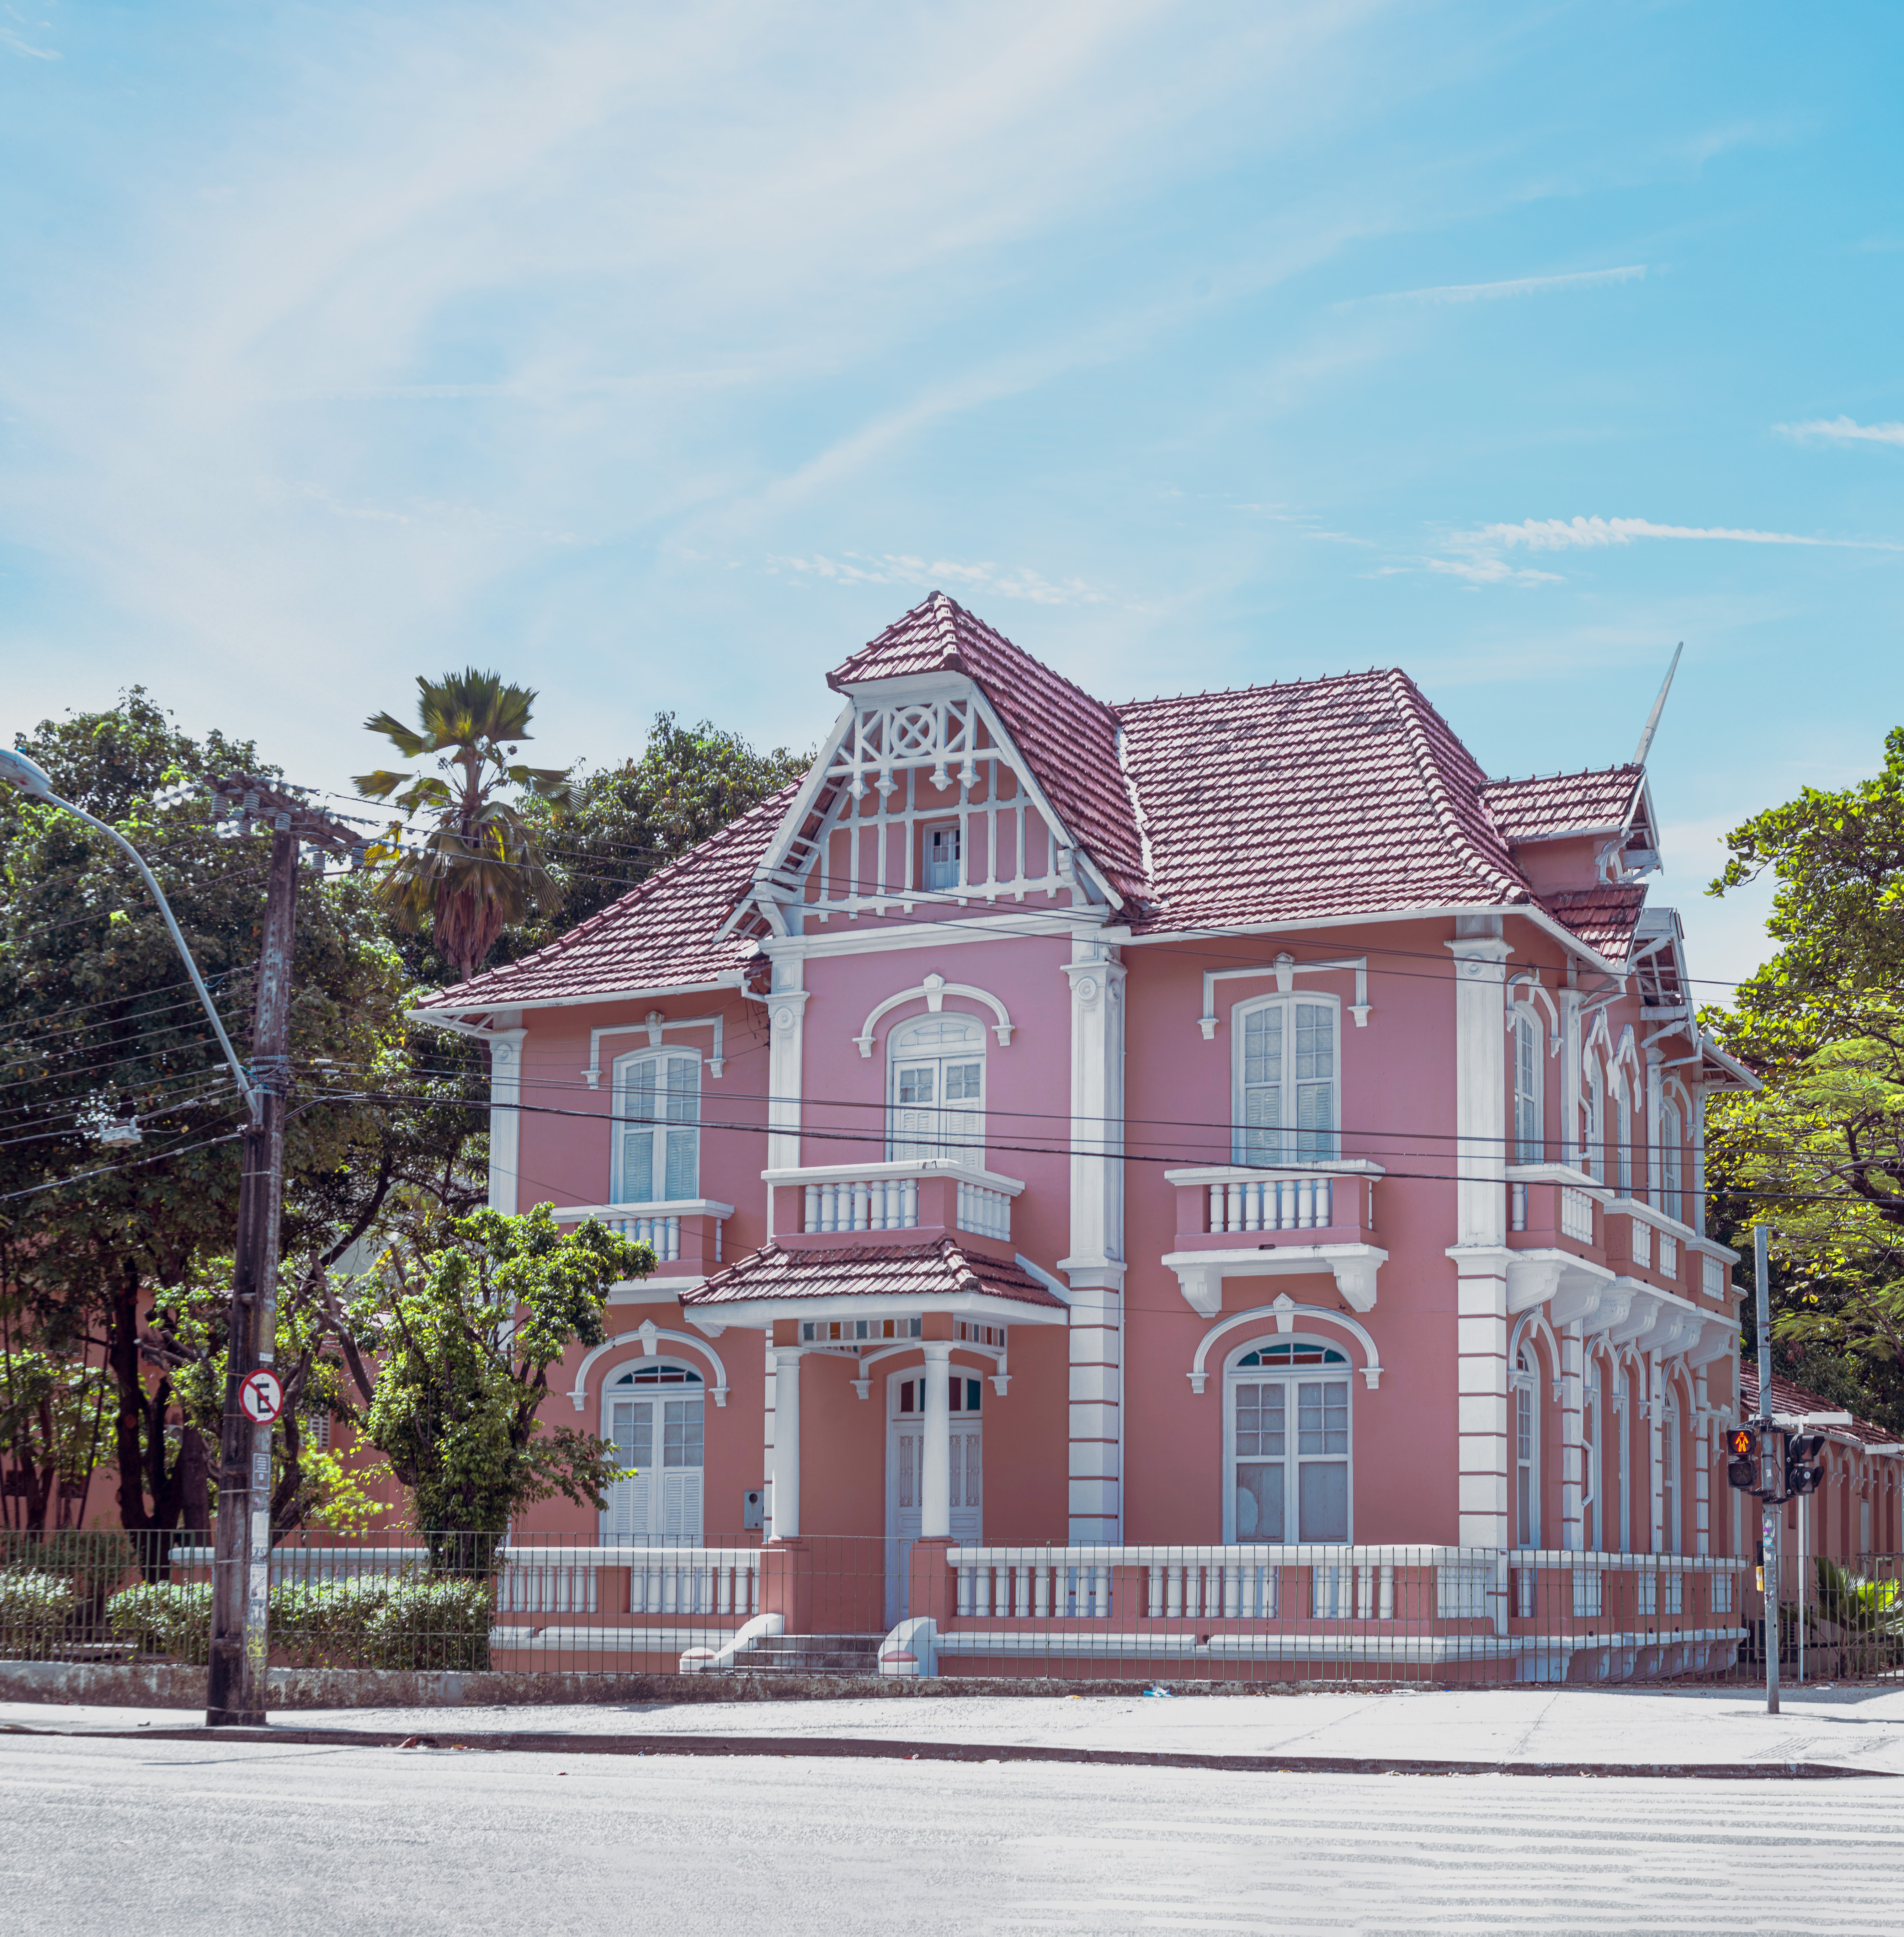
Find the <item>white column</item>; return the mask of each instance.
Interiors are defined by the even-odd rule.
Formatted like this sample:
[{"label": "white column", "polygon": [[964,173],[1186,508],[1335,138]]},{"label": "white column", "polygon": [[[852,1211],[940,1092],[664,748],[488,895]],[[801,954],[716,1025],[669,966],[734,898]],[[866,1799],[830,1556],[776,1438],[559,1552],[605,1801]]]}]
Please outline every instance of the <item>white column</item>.
[{"label": "white column", "polygon": [[1104,944],[1090,936],[1074,940],[1072,961],[1063,965],[1071,994],[1070,1130],[1070,1249],[1060,1264],[1073,1288],[1069,1340],[1068,1539],[1073,1544],[1115,1543],[1122,1538],[1123,1198],[1124,967]]},{"label": "white column", "polygon": [[763,1540],[775,1538],[776,1468],[775,1447],[777,1361],[771,1323],[766,1329],[763,1390]]},{"label": "white column", "polygon": [[1563,1114],[1562,1162],[1581,1166],[1583,1157],[1581,1131],[1582,1088],[1580,1014],[1581,992],[1569,987],[1557,992],[1561,1016],[1562,1056],[1561,1108]]},{"label": "white column", "polygon": [[1645,1106],[1647,1152],[1647,1202],[1655,1209],[1661,1208],[1662,1173],[1661,1116],[1663,1100],[1663,1076],[1660,1053],[1655,1048],[1646,1051]]},{"label": "white column", "polygon": [[1694,1415],[1693,1460],[1693,1553],[1702,1557],[1711,1552],[1710,1501],[1713,1448],[1706,1374],[1702,1368],[1694,1370],[1693,1381]]},{"label": "white column", "polygon": [[[1455,956],[1457,1230],[1457,1354],[1458,1544],[1505,1550],[1510,1543],[1508,1478],[1509,1456],[1505,1163],[1507,1131],[1505,981],[1508,947],[1501,936],[1499,916],[1457,917],[1457,938],[1449,945]],[[1496,1625],[1505,1622],[1505,1599],[1497,1592]]]},{"label": "white column", "polygon": [[924,1410],[920,1472],[921,1538],[947,1538],[950,1533],[950,1455],[949,1389],[950,1341],[925,1341]]},{"label": "white column", "polygon": [[804,1008],[808,996],[801,987],[804,962],[796,958],[773,962],[774,989],[767,1000],[770,1031],[768,1168],[796,1169],[801,1163],[800,1138]]},{"label": "white column", "polygon": [[521,1045],[527,1032],[523,1027],[497,1028],[490,1032],[490,1105],[489,1124],[489,1208],[508,1214],[517,1212],[522,1071]]},{"label": "white column", "polygon": [[1657,1554],[1664,1551],[1665,1524],[1663,1478],[1664,1375],[1661,1356],[1657,1352],[1645,1355],[1648,1392],[1648,1448],[1650,1505],[1650,1538],[1648,1551]]},{"label": "white column", "polygon": [[1580,1551],[1584,1546],[1584,1350],[1581,1322],[1576,1320],[1563,1326],[1560,1334],[1562,1444],[1561,1454],[1561,1547],[1566,1551]]},{"label": "white column", "polygon": [[800,1366],[802,1353],[798,1348],[778,1347],[773,1349],[775,1401],[774,1435],[774,1538],[784,1539],[796,1537],[800,1531]]}]

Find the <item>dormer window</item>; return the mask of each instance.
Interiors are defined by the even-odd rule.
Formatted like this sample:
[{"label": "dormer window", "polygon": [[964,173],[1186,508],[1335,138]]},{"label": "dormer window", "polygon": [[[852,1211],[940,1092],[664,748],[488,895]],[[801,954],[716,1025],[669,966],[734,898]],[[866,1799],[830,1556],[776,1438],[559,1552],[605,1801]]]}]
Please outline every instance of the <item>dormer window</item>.
[{"label": "dormer window", "polygon": [[957,823],[928,826],[924,831],[924,884],[929,890],[951,892],[960,887],[961,835]]},{"label": "dormer window", "polygon": [[629,1056],[617,1060],[615,1069],[616,1143],[614,1202],[643,1203],[693,1199],[700,1195],[698,1167],[701,1058],[693,1052],[664,1050]]}]

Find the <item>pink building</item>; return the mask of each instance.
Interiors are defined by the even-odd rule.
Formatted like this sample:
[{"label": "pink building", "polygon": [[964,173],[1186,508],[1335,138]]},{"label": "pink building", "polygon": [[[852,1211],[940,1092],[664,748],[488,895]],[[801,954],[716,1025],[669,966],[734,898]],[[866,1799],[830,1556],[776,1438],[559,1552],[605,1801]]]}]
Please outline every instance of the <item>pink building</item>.
[{"label": "pink building", "polygon": [[509,1587],[521,1626],[647,1662],[733,1659],[776,1633],[870,1635],[889,1672],[991,1670],[1020,1661],[1257,1666],[1376,1660],[1533,1678],[1697,1669],[1730,1660],[1742,1630],[1740,1547],[1718,1437],[1738,1406],[1735,1255],[1703,1235],[1703,1099],[1751,1078],[1699,1032],[1677,916],[1645,900],[1657,856],[1645,773],[1632,765],[1520,781],[1490,779],[1399,671],[1113,706],[1062,679],[942,595],[935,595],[827,675],[842,711],[808,775],[542,952],[431,999],[429,1016],[493,1045],[492,1202],[594,1214],[654,1244],[657,1273],[617,1293],[608,1346],[576,1357],[553,1414],[617,1440],[638,1470],[598,1521],[556,1502],[523,1524],[553,1546]]}]

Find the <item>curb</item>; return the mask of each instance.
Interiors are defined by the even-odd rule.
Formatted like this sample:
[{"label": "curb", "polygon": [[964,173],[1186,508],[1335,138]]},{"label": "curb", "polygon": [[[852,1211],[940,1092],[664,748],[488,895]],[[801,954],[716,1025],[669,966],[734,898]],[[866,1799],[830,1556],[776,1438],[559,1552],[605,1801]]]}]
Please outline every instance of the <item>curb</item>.
[{"label": "curb", "polygon": [[64,1730],[0,1723],[0,1733],[58,1739],[230,1743],[598,1755],[840,1758],[911,1761],[1059,1763],[1112,1767],[1172,1768],[1223,1772],[1729,1780],[1895,1779],[1896,1772],[1808,1762],[1693,1763],[1526,1763],[1461,1759],[1222,1754],[1044,1746],[894,1741],[880,1738],[665,1735],[577,1735],[531,1732],[458,1732],[444,1735],[324,1728],[208,1728]]}]

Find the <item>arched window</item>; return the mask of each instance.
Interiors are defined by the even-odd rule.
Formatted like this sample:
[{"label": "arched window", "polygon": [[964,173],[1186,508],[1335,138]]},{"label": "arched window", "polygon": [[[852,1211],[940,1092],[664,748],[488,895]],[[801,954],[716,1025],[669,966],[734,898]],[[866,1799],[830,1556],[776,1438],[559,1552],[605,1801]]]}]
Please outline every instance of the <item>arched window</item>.
[{"label": "arched window", "polygon": [[1681,1147],[1684,1134],[1684,1120],[1677,1104],[1669,1102],[1662,1104],[1660,1118],[1660,1192],[1659,1208],[1669,1217],[1682,1220]]},{"label": "arched window", "polygon": [[609,1488],[603,1538],[625,1544],[700,1544],[703,1536],[705,1382],[700,1372],[684,1363],[644,1357],[608,1375],[603,1393],[602,1435],[614,1445],[623,1467],[632,1473]]},{"label": "arched window", "polygon": [[982,1166],[985,1138],[984,1105],[985,1030],[976,1018],[949,1011],[916,1019],[892,1030],[888,1043],[890,1071],[889,1154],[896,1161],[950,1156]]},{"label": "arched window", "polygon": [[1602,1502],[1602,1491],[1599,1468],[1605,1407],[1602,1372],[1596,1360],[1592,1366],[1585,1390],[1582,1427],[1582,1475],[1583,1542],[1587,1551],[1604,1551]]},{"label": "arched window", "polygon": [[1350,1367],[1344,1353],[1319,1341],[1280,1340],[1256,1343],[1232,1357],[1226,1381],[1226,1540],[1246,1543],[1348,1542],[1351,1536]]},{"label": "arched window", "polygon": [[1539,1413],[1537,1381],[1527,1347],[1517,1352],[1513,1380],[1514,1433],[1514,1545],[1524,1548],[1538,1548],[1540,1544]]},{"label": "arched window", "polygon": [[617,1140],[613,1202],[633,1204],[690,1199],[699,1197],[699,1123],[702,1059],[693,1051],[665,1050],[626,1056],[616,1061],[614,1100]]},{"label": "arched window", "polygon": [[1617,1190],[1621,1198],[1630,1198],[1633,1194],[1633,1108],[1630,1093],[1624,1078],[1617,1078]]},{"label": "arched window", "polygon": [[1583,1167],[1596,1181],[1602,1181],[1605,1175],[1605,1085],[1602,1065],[1597,1055],[1587,1058],[1586,1086],[1583,1100],[1584,1146]]},{"label": "arched window", "polygon": [[1513,1032],[1514,1128],[1516,1162],[1530,1164],[1545,1162],[1542,1123],[1542,1074],[1540,1053],[1540,1031],[1538,1017],[1530,1008],[1523,1006],[1517,1008]]},{"label": "arched window", "polygon": [[1278,996],[1239,1005],[1232,1017],[1235,1044],[1234,1146],[1237,1163],[1269,1166],[1331,1159],[1339,1154],[1339,1007],[1332,998]]},{"label": "arched window", "polygon": [[1631,1408],[1629,1402],[1630,1387],[1626,1374],[1617,1372],[1614,1384],[1610,1430],[1614,1456],[1614,1471],[1609,1483],[1615,1499],[1608,1503],[1617,1512],[1618,1551],[1631,1552],[1631,1516],[1630,1457]]}]

